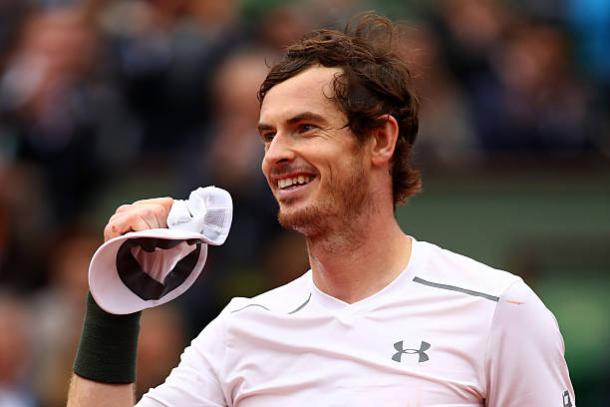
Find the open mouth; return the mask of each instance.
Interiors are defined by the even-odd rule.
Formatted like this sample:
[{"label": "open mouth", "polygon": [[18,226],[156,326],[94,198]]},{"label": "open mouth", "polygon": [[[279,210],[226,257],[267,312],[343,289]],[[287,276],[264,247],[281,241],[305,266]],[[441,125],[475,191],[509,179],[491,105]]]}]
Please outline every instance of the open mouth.
[{"label": "open mouth", "polygon": [[289,190],[297,188],[301,186],[309,184],[315,177],[310,175],[300,175],[294,177],[279,179],[277,183],[279,190]]}]

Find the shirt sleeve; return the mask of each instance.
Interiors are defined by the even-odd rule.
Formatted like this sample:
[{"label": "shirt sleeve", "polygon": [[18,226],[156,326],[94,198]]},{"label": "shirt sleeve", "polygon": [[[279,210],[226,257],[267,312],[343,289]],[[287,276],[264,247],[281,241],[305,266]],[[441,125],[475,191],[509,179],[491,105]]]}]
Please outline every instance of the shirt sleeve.
[{"label": "shirt sleeve", "polygon": [[209,324],[192,342],[183,352],[179,365],[171,371],[165,382],[157,387],[149,390],[136,405],[136,407],[183,407],[193,406],[226,407],[227,405],[219,377],[224,359],[225,348],[223,339],[224,335],[222,319],[222,314]]},{"label": "shirt sleeve", "polygon": [[568,407],[575,407],[575,397],[564,355],[564,343],[555,318],[536,295],[521,279],[509,287],[499,300],[492,322],[486,361],[486,373],[488,384],[488,391],[486,403],[487,407],[527,407],[531,406]]}]

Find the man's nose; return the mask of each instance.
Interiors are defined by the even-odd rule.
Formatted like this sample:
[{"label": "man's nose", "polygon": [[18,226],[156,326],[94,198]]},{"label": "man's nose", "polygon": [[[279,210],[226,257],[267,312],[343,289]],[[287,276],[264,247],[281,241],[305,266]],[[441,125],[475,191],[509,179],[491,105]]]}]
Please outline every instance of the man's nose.
[{"label": "man's nose", "polygon": [[264,163],[271,166],[283,162],[288,162],[294,159],[295,153],[293,144],[291,141],[289,136],[278,132],[273,139],[267,146],[264,157]]}]

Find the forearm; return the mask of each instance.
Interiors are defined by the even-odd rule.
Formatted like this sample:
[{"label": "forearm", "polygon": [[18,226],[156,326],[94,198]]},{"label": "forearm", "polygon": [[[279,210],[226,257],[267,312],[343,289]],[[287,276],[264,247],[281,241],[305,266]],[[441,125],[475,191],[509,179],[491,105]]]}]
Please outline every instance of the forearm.
[{"label": "forearm", "polygon": [[92,406],[101,407],[132,407],[135,403],[134,390],[134,384],[108,384],[89,380],[74,374],[71,381],[68,399],[67,407],[88,407]]},{"label": "forearm", "polygon": [[135,364],[140,313],[125,315],[117,315],[109,314],[101,309],[95,302],[92,297],[89,297],[83,331],[74,366],[74,373],[68,396],[68,406],[134,406],[134,398]]}]

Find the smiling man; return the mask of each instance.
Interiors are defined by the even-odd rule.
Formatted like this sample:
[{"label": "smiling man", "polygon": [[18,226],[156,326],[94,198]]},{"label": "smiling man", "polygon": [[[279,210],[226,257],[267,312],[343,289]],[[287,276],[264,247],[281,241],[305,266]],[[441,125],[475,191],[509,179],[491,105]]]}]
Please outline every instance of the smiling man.
[{"label": "smiling man", "polygon": [[[261,105],[258,129],[265,149],[262,170],[279,205],[279,223],[300,233],[306,238],[311,269],[293,282],[250,299],[236,298],[209,324],[184,352],[181,362],[162,385],[147,392],[137,406],[404,406],[574,406],[574,395],[563,354],[563,341],[554,317],[520,278],[404,234],[394,216],[395,207],[420,190],[420,178],[408,159],[418,129],[417,102],[409,84],[410,72],[393,50],[396,29],[387,19],[371,14],[363,16],[347,31],[317,30],[289,48],[283,60],[273,67],[259,90]],[[70,394],[70,406],[133,405],[133,363],[126,363],[135,351],[137,314],[113,319],[91,301]],[[165,226],[172,198],[158,198],[120,208],[104,230],[107,240],[131,230]],[[112,349],[115,343],[132,344],[118,356],[95,349]],[[114,335],[100,333],[97,325],[109,327]]]},{"label": "smiling man", "polygon": [[[406,267],[412,242],[400,229],[394,218],[394,198],[392,168],[397,139],[416,132],[415,118],[407,116],[402,136],[394,111],[374,105],[373,95],[366,95],[366,100],[355,100],[348,92],[348,86],[356,87],[362,97],[368,92],[366,83],[349,83],[343,67],[321,65],[326,61],[312,60],[309,64],[284,73],[281,64],[272,70],[260,91],[261,107],[259,131],[265,147],[262,170],[279,205],[279,221],[284,227],[296,230],[304,235],[307,241],[313,280],[317,288],[347,303],[355,302],[374,293],[387,285]],[[366,112],[350,111],[356,122],[369,121],[377,126],[360,135],[356,134],[341,103],[360,103],[357,109],[370,109]],[[416,110],[415,101],[405,81],[392,90],[401,104],[395,109],[408,105],[412,117]],[[396,191],[401,200],[419,189],[419,175],[408,166],[397,173],[407,173],[406,189]],[[348,36],[335,36],[336,46],[344,53],[351,47],[363,54],[350,57],[360,69],[367,66],[366,55],[351,44]],[[333,49],[325,50],[324,35],[332,39],[333,34],[321,32],[321,38],[312,39],[305,45],[320,49],[310,53],[332,53]],[[406,67],[401,67],[404,81],[408,79]],[[299,52],[296,45],[288,54]],[[409,154],[408,147],[400,153]]]}]

